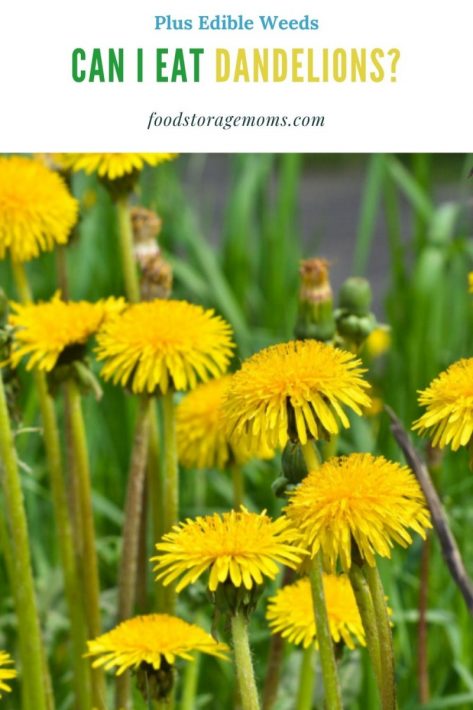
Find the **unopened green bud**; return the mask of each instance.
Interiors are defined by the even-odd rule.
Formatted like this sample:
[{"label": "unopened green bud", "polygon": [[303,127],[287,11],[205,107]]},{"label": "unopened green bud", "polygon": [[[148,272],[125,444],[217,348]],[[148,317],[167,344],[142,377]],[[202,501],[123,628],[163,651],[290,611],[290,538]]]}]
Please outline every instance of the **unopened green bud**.
[{"label": "unopened green bud", "polygon": [[339,293],[339,304],[340,308],[351,314],[362,316],[367,315],[370,311],[372,300],[372,293],[370,284],[366,279],[359,277],[349,277],[342,286]]},{"label": "unopened green bud", "polygon": [[297,485],[306,477],[308,472],[301,445],[297,443],[289,441],[285,447],[282,456],[282,466],[283,474],[290,484]]}]

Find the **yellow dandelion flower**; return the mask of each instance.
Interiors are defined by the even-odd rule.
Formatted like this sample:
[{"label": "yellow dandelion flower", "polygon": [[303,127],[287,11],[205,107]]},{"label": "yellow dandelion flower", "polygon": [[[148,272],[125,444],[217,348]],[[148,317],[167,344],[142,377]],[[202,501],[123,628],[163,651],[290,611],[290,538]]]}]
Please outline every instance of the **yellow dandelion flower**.
[{"label": "yellow dandelion flower", "polygon": [[156,562],[157,580],[162,580],[165,586],[181,577],[176,589],[177,593],[196,581],[205,571],[210,570],[208,586],[211,591],[215,591],[219,584],[229,581],[235,587],[243,587],[249,590],[263,583],[264,576],[274,579],[278,572],[278,563],[294,568],[299,565],[304,552],[295,545],[300,537],[285,517],[273,520],[264,513],[258,514],[249,512],[242,507],[241,511],[198,517],[194,520],[189,519],[175,526],[156,546],[158,555],[151,560]]},{"label": "yellow dandelion flower", "polygon": [[217,642],[212,636],[198,626],[186,622],[180,618],[164,614],[149,614],[126,620],[110,631],[88,642],[88,657],[94,657],[93,668],[103,667],[107,670],[117,668],[116,675],[120,675],[129,669],[137,669],[142,664],[146,664],[158,671],[163,665],[174,665],[176,658],[193,660],[193,652],[201,652],[225,659],[228,648],[226,644]]},{"label": "yellow dandelion flower", "polygon": [[8,653],[4,651],[0,651],[0,699],[2,696],[1,692],[11,692],[11,687],[5,682],[13,679],[17,677],[17,672],[13,669],[4,667],[13,664],[13,661]]},{"label": "yellow dandelion flower", "polygon": [[83,301],[75,302],[62,300],[58,292],[49,302],[23,305],[16,303],[11,304],[12,312],[8,320],[15,330],[11,359],[12,365],[16,367],[24,356],[29,357],[26,369],[30,370],[36,367],[41,370],[49,372],[59,363],[80,355],[89,337],[95,333],[106,319],[120,312],[126,306],[123,299],[107,298],[94,303]]},{"label": "yellow dandelion flower", "polygon": [[364,409],[364,414],[369,417],[376,417],[383,412],[384,407],[384,403],[382,398],[377,396],[373,396],[370,407]]},{"label": "yellow dandelion flower", "polygon": [[473,293],[473,272],[470,272],[468,275],[468,280],[469,292],[472,293]]},{"label": "yellow dandelion flower", "polygon": [[370,333],[365,342],[364,347],[369,356],[374,359],[382,356],[388,351],[391,345],[391,337],[390,330],[386,327],[377,327]]},{"label": "yellow dandelion flower", "polygon": [[419,404],[426,407],[426,411],[413,425],[412,429],[422,434],[428,432],[432,439],[432,446],[442,448],[449,446],[455,451],[461,446],[466,446],[471,442],[473,431],[473,358],[459,360],[435,378],[428,388],[419,393]]},{"label": "yellow dandelion flower", "polygon": [[[304,577],[294,584],[281,588],[275,596],[270,597],[266,616],[273,633],[279,634],[295,645],[302,645],[305,650],[312,644],[316,644],[316,630],[310,581]],[[353,649],[357,640],[360,645],[366,646],[364,630],[351,584],[346,575],[323,574],[323,583],[330,631],[333,641],[337,643],[344,642],[348,648]]]},{"label": "yellow dandelion flower", "polygon": [[171,386],[180,391],[194,388],[199,379],[206,381],[210,378],[219,376],[226,370],[234,347],[231,338],[231,327],[212,311],[183,301],[157,300],[132,305],[119,317],[106,322],[97,337],[98,344],[97,357],[105,362],[101,373],[104,378],[131,388],[134,393],[152,393],[158,388],[164,395]]},{"label": "yellow dandelion flower", "polygon": [[177,407],[176,416],[176,430],[179,461],[185,466],[191,468],[223,468],[232,457],[232,452],[225,432],[221,408],[222,402],[232,376],[227,375],[199,385],[191,392],[184,397]]},{"label": "yellow dandelion flower", "polygon": [[0,259],[9,254],[14,262],[24,262],[39,256],[43,251],[51,251],[56,244],[66,244],[70,233],[77,220],[78,214],[78,202],[70,195],[62,178],[38,161],[29,158],[12,156],[14,157],[0,157]]},{"label": "yellow dandelion flower", "polygon": [[304,537],[303,543],[314,557],[321,550],[326,568],[334,572],[338,558],[345,572],[351,567],[352,540],[357,544],[360,554],[371,567],[375,565],[375,554],[390,558],[394,541],[406,548],[412,541],[409,528],[425,538],[425,529],[431,527],[430,518],[421,489],[413,473],[406,467],[369,454],[356,453],[349,456],[329,459],[319,469],[311,471],[293,493],[285,512]]},{"label": "yellow dandelion flower", "polygon": [[352,354],[314,340],[306,340],[272,346],[254,355],[244,362],[240,371],[235,374],[224,407],[228,433],[251,450],[265,446],[271,448],[284,447],[289,439],[298,440],[304,445],[309,438],[321,438],[338,432],[341,426],[348,427],[349,421],[343,409],[345,405],[361,415],[361,408],[370,405],[370,399],[365,390],[370,386],[362,378],[361,363]]},{"label": "yellow dandelion flower", "polygon": [[184,467],[201,469],[210,468],[217,468],[222,469],[229,463],[235,462],[243,463],[253,457],[264,458],[271,458],[275,453],[270,450],[263,450],[256,452],[249,452],[228,439],[225,429],[222,407],[225,395],[232,380],[232,375],[227,375],[199,385],[191,392],[184,397],[177,407],[176,420],[177,441],[179,460]]},{"label": "yellow dandelion flower", "polygon": [[178,155],[171,153],[67,153],[63,154],[56,154],[54,158],[60,167],[65,170],[71,170],[75,172],[82,170],[88,174],[97,173],[99,177],[103,177],[112,180],[118,179],[133,172],[142,170],[147,165],[154,167],[165,162],[173,160]]}]

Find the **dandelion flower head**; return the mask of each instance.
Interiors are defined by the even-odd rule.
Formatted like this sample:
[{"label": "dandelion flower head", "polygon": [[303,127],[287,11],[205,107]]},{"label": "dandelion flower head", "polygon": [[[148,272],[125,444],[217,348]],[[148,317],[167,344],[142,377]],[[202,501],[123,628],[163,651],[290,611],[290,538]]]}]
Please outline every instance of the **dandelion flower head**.
[{"label": "dandelion flower head", "polygon": [[[293,584],[282,587],[274,596],[270,597],[266,615],[271,630],[296,645],[301,645],[305,649],[316,642],[316,630],[310,581],[305,577]],[[323,574],[323,583],[329,626],[332,638],[335,643],[344,642],[348,648],[353,649],[356,641],[363,646],[366,644],[364,630],[351,584],[346,575]]]},{"label": "dandelion flower head", "polygon": [[2,692],[11,692],[11,688],[7,682],[17,677],[17,672],[12,668],[8,668],[8,666],[12,665],[13,661],[9,654],[4,651],[0,651],[0,699],[2,696]]},{"label": "dandelion flower head", "polygon": [[62,178],[48,168],[40,161],[24,157],[0,157],[0,260],[9,255],[14,262],[24,262],[38,257],[42,252],[51,251],[55,245],[66,244],[78,217],[78,203],[70,194]]},{"label": "dandelion flower head", "polygon": [[156,546],[159,555],[151,559],[156,563],[157,578],[167,585],[180,578],[176,588],[177,593],[194,582],[206,571],[210,571],[208,586],[211,591],[215,591],[218,585],[227,581],[237,588],[242,586],[248,590],[263,583],[263,577],[274,579],[278,572],[278,565],[283,564],[293,568],[298,566],[304,553],[297,545],[299,536],[286,518],[281,517],[273,521],[266,513],[256,514],[243,508],[238,512],[234,511],[190,519],[175,526]]},{"label": "dandelion flower head", "polygon": [[116,674],[120,675],[129,669],[136,669],[143,663],[158,671],[163,664],[174,665],[176,658],[193,660],[193,652],[201,652],[225,659],[228,648],[226,644],[217,642],[213,637],[201,628],[176,617],[165,614],[150,614],[132,618],[121,623],[110,631],[88,642],[88,656],[94,659],[92,664],[94,668],[103,667],[107,670],[116,668]]},{"label": "dandelion flower head", "polygon": [[431,437],[433,446],[443,448],[449,445],[454,451],[470,443],[473,432],[473,358],[461,360],[453,364],[445,371],[438,375],[429,386],[419,394],[419,404],[425,407],[426,411],[414,424],[412,428],[422,434],[428,433]]},{"label": "dandelion flower head", "polygon": [[223,374],[228,366],[233,348],[230,326],[212,311],[183,301],[157,300],[132,305],[118,317],[105,322],[97,337],[97,358],[104,363],[101,374],[105,379],[131,388],[134,393],[153,393],[158,390],[165,394],[171,386],[177,390],[193,389],[199,380],[205,381]]},{"label": "dandelion flower head", "polygon": [[115,180],[132,173],[141,171],[147,165],[153,167],[172,160],[177,156],[172,153],[66,153],[64,154],[56,154],[54,158],[60,167],[75,172],[82,170],[88,174],[96,173],[100,177]]},{"label": "dandelion flower head", "polygon": [[12,365],[16,367],[24,356],[28,357],[27,370],[36,368],[47,372],[51,371],[67,354],[80,354],[88,339],[97,332],[106,319],[115,315],[125,307],[124,299],[107,298],[94,303],[83,301],[63,301],[58,292],[50,301],[24,305],[16,303],[11,304],[12,312],[9,318],[9,323],[14,329],[14,339],[11,357]]},{"label": "dandelion flower head", "polygon": [[298,440],[304,445],[309,438],[322,438],[338,433],[341,427],[349,427],[349,421],[343,407],[347,407],[359,414],[363,413],[361,408],[369,406],[371,400],[366,392],[370,385],[362,378],[361,362],[350,353],[314,340],[290,342],[269,347],[257,353],[244,362],[241,368],[234,376],[224,407],[228,435],[233,437],[251,450],[263,446],[271,448],[284,447],[289,439]]},{"label": "dandelion flower head", "polygon": [[389,349],[391,345],[391,337],[390,330],[386,327],[377,327],[371,331],[366,340],[364,346],[365,350],[371,358],[378,358],[385,354]]},{"label": "dandelion flower head", "polygon": [[202,469],[211,468],[223,469],[229,463],[237,462],[241,464],[253,457],[262,458],[271,458],[275,453],[270,450],[264,450],[249,452],[228,439],[222,408],[225,396],[232,379],[232,375],[226,375],[199,385],[184,397],[177,407],[176,423],[178,451],[180,463],[185,467]]},{"label": "dandelion flower head", "polygon": [[352,558],[352,543],[356,543],[361,557],[371,566],[375,566],[375,554],[389,558],[395,542],[405,548],[413,542],[409,529],[425,538],[425,530],[431,527],[430,518],[421,489],[413,473],[406,467],[387,460],[383,457],[357,453],[344,457],[336,457],[328,460],[319,469],[310,471],[308,475],[291,495],[290,502],[285,511],[293,523],[303,535],[303,544],[313,556],[321,551],[325,567],[330,571],[335,571],[338,559],[346,572],[350,569]]}]

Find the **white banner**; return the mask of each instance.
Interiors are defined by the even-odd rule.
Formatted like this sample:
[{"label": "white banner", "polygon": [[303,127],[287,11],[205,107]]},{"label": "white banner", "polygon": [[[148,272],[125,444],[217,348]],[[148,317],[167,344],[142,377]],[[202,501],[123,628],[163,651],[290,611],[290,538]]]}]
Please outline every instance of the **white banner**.
[{"label": "white banner", "polygon": [[286,4],[267,0],[231,2],[150,0],[81,0],[77,3],[54,0],[13,0],[3,3],[0,12],[0,149],[4,151],[165,151],[196,152],[292,151],[355,152],[398,151],[467,152],[473,150],[472,97],[471,3],[461,0],[451,2],[354,0],[321,0],[317,3],[300,0]]}]

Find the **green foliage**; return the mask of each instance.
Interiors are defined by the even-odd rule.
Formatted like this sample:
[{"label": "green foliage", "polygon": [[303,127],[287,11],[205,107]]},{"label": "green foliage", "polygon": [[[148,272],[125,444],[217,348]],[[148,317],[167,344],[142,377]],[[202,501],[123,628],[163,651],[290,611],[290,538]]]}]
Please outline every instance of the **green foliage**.
[{"label": "green foliage", "polygon": [[[452,361],[473,354],[473,297],[467,293],[467,272],[473,269],[473,251],[467,205],[468,194],[463,163],[458,157],[426,156],[373,155],[356,161],[364,176],[363,195],[353,222],[354,258],[352,274],[369,277],[374,270],[370,260],[380,222],[386,230],[389,268],[383,275],[384,298],[377,306],[377,317],[391,326],[391,348],[380,361],[367,363],[377,396],[394,408],[407,427],[418,414],[416,392]],[[175,272],[174,296],[216,308],[234,327],[239,359],[266,345],[292,337],[298,298],[298,264],[301,256],[325,256],[299,233],[299,195],[307,169],[318,171],[318,158],[305,159],[300,155],[234,155],[222,167],[230,170],[230,188],[217,198],[224,204],[196,203],[192,185],[200,183],[208,158],[195,154],[142,174],[139,201],[157,210],[163,219],[162,247]],[[16,436],[32,543],[40,610],[59,710],[72,709],[66,614],[44,455],[38,431],[38,404],[30,376],[21,373],[22,432]],[[105,627],[113,625],[123,506],[136,403],[119,389],[106,384],[100,403],[89,396],[85,404],[92,470]],[[430,570],[428,647],[431,699],[425,710],[473,707],[473,677],[471,669],[472,622],[442,560],[437,541],[433,540]],[[114,209],[105,191],[94,178],[76,175],[72,186],[82,205],[82,220],[67,255],[71,297],[92,299],[123,292]],[[420,545],[417,541],[408,551],[398,551],[380,566],[393,614],[400,709],[418,708],[417,645]],[[473,480],[464,452],[446,455],[437,482],[468,570],[473,568],[472,514]],[[181,517],[230,508],[233,497],[229,473],[181,471]],[[340,440],[339,451],[368,450],[399,459],[383,413],[368,419],[351,418],[353,426]],[[376,686],[363,652],[344,655],[342,676],[347,707],[362,710],[377,710]],[[208,708],[233,706],[234,683],[231,665],[202,657],[197,707]],[[278,513],[283,503],[271,494],[271,482],[280,475],[280,460],[255,463],[245,466],[246,502],[251,509]],[[4,560],[0,558],[0,648],[16,649],[15,620]],[[251,622],[257,680],[263,685],[269,638],[264,619],[265,599],[276,587],[269,584]],[[27,266],[36,298],[49,298],[57,288],[55,254],[50,254]],[[300,651],[287,649],[277,709],[291,710],[293,703]],[[204,593],[184,592],[179,602],[179,613],[192,622],[198,606],[200,619],[210,628],[211,610]],[[437,200],[438,161],[452,174],[449,203]],[[0,264],[0,286],[14,299],[16,295],[8,265]],[[151,610],[155,593],[150,566],[142,599]],[[2,700],[4,709],[19,707],[18,683],[13,683],[14,694]],[[334,168],[321,156],[320,170],[343,170],[345,163],[337,158]],[[221,209],[221,232],[215,235],[214,216]],[[322,708],[318,677],[317,708]],[[147,546],[151,555],[153,541],[149,532]],[[145,708],[137,695],[134,708]],[[228,640],[228,629],[221,628],[221,635]]]}]

